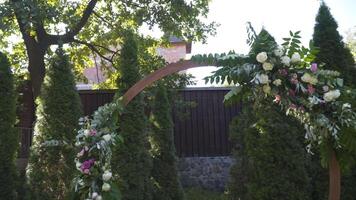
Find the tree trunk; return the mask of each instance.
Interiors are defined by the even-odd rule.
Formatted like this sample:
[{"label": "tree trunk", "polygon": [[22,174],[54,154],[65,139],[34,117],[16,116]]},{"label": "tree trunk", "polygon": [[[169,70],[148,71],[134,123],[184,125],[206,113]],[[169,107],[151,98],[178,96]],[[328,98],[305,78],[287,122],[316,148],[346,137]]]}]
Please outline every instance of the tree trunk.
[{"label": "tree trunk", "polygon": [[[46,51],[47,50],[49,46],[47,45],[41,45],[34,41],[36,40],[32,40],[27,39],[25,42],[28,57],[29,61],[28,69],[30,76],[30,82],[29,86],[31,87],[32,91],[32,106],[30,105],[29,106],[34,108],[35,111],[35,99],[40,95],[41,87],[42,84],[44,80],[45,72],[45,64],[44,59]],[[24,174],[28,163],[28,159],[21,159],[17,161],[20,165],[19,166],[19,170]],[[25,117],[20,120],[25,121],[26,121],[30,124],[32,124],[35,120],[35,116],[31,115],[26,115]],[[29,127],[21,127],[24,128],[32,128],[33,131],[33,127],[32,125]],[[29,151],[24,153],[29,154]],[[29,104],[31,103],[30,102],[26,102]],[[24,137],[24,135],[21,136]]]},{"label": "tree trunk", "polygon": [[331,154],[331,158],[329,164],[329,200],[340,200],[341,190],[341,172],[338,160],[337,161],[336,155],[334,150],[332,150]]},{"label": "tree trunk", "polygon": [[34,99],[35,99],[40,95],[41,87],[42,84],[44,80],[45,74],[45,65],[44,58],[46,51],[48,47],[44,45],[34,44],[30,44],[32,45],[26,45],[27,52],[29,60],[29,63],[28,70],[30,74],[31,83],[33,92]]}]

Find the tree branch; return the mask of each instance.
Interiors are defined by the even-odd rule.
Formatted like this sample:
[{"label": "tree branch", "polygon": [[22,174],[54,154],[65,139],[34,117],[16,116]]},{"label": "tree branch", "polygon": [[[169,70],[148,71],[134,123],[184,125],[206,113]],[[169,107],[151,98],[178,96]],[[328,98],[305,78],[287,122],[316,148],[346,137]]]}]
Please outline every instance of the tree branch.
[{"label": "tree branch", "polygon": [[114,29],[115,27],[108,21],[97,13],[98,12],[93,11],[94,16],[98,18],[108,25],[109,26]]},{"label": "tree branch", "polygon": [[75,39],[74,38],[73,42],[85,45],[86,46],[101,57],[103,59],[110,62],[111,63],[113,63],[113,56],[110,58],[104,56],[96,47],[96,46],[90,43],[82,41]]},{"label": "tree branch", "polygon": [[13,8],[15,15],[16,20],[23,38],[26,45],[27,46],[31,46],[38,45],[38,43],[33,36],[32,37],[27,29],[26,24],[22,18],[20,13],[19,12],[16,8],[17,1],[13,0],[12,2],[13,4]]},{"label": "tree branch", "polygon": [[98,1],[99,0],[91,0],[86,7],[79,22],[75,25],[73,29],[62,35],[48,35],[49,44],[58,44],[60,40],[63,44],[64,43],[74,42],[74,36],[76,36],[82,29],[85,26],[94,10],[95,7]]}]

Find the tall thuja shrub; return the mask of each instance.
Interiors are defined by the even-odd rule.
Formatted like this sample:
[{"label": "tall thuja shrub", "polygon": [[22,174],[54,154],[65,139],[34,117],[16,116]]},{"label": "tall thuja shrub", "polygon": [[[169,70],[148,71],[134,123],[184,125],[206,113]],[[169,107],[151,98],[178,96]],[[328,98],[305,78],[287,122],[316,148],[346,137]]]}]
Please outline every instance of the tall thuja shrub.
[{"label": "tall thuja shrub", "polygon": [[245,139],[246,135],[250,134],[257,135],[257,130],[252,128],[256,120],[255,115],[251,111],[251,106],[244,105],[240,114],[232,120],[230,124],[229,137],[230,140],[233,145],[233,153],[232,155],[236,162],[230,169],[230,180],[228,184],[228,194],[231,199],[247,199],[248,190],[247,185],[250,177],[251,171],[250,173],[251,168],[249,166],[251,163],[247,154]]},{"label": "tall thuja shrub", "polygon": [[74,77],[71,70],[72,68],[67,56],[62,49],[58,49],[55,54],[50,60],[44,83],[42,86],[41,96],[37,99],[37,105],[36,115],[37,119],[35,129],[34,142],[31,151],[28,174],[29,178],[29,184],[31,188],[31,199],[40,200],[64,199],[70,190],[75,168],[74,160],[75,156],[74,145],[78,120],[81,115],[81,106],[79,96],[76,90]]},{"label": "tall thuja shrub", "polygon": [[14,126],[16,122],[16,93],[15,93],[13,76],[10,68],[10,64],[6,56],[0,52],[0,195],[1,199],[15,199],[16,195],[16,169],[15,165],[17,148],[18,148],[18,139],[19,135]]},{"label": "tall thuja shrub", "polygon": [[[230,127],[230,137],[234,146],[233,155],[236,159],[236,163],[231,169],[231,179],[228,188],[231,199],[307,199],[308,194],[307,190],[308,180],[306,170],[306,152],[302,145],[302,141],[304,134],[303,128],[299,126],[297,121],[287,120],[285,114],[276,106],[270,105],[270,102],[249,102],[251,93],[243,93],[243,112],[233,122]],[[277,46],[274,39],[266,30],[262,30],[256,38],[251,47],[250,57],[254,60],[258,52],[270,51]]]},{"label": "tall thuja shrub", "polygon": [[[152,161],[149,154],[148,131],[147,132],[148,122],[144,112],[144,104],[142,95],[137,95],[125,108],[125,109],[120,117],[120,134],[123,139],[123,143],[114,148],[112,165],[114,173],[119,176],[119,187],[122,193],[123,200],[148,200],[152,199],[152,184],[151,179]],[[135,36],[131,33],[127,33],[121,50],[120,63],[120,79],[118,80],[119,96],[123,95],[126,91],[140,79],[139,67],[137,59],[137,45],[135,40]]]},{"label": "tall thuja shrub", "polygon": [[[316,17],[316,24],[315,24],[313,37],[314,45],[319,48],[319,53],[317,54],[316,61],[320,63],[325,63],[324,68],[339,71],[344,79],[344,83],[349,86],[354,87],[356,86],[356,71],[355,62],[351,53],[342,40],[342,37],[337,30],[338,26],[336,21],[333,17],[327,5],[323,1]],[[342,152],[343,157],[338,157],[339,160],[342,167],[351,168],[342,164],[344,160],[348,163],[353,160],[355,164],[356,156],[355,154],[356,150],[356,143],[350,143],[350,141],[355,141],[354,139],[356,132],[354,129],[345,129],[341,135],[343,136],[340,140],[347,152]],[[356,186],[356,168],[354,167],[350,169],[344,170],[341,182],[342,184],[342,192],[341,199],[353,199],[356,195],[355,184]],[[354,109],[356,106],[356,99],[350,99],[347,101],[351,103]],[[324,150],[321,152],[329,152]]]},{"label": "tall thuja shrub", "polygon": [[349,85],[351,84],[356,85],[356,79],[354,78],[356,75],[355,61],[354,60],[351,52],[346,46],[346,44],[342,41],[342,37],[337,30],[338,26],[336,21],[333,17],[328,6],[323,2],[322,2],[316,17],[316,23],[314,27],[313,40],[315,46],[319,48],[319,51],[316,57],[316,62],[321,63],[325,63],[324,68],[339,71],[344,78],[346,84]]},{"label": "tall thuja shrub", "polygon": [[252,128],[251,134],[247,134],[244,139],[246,147],[246,151],[250,161],[249,168],[250,174],[247,186],[248,190],[247,199],[259,199],[263,200],[274,199],[305,200],[309,198],[308,189],[308,180],[306,166],[307,155],[302,142],[304,138],[300,131],[304,129],[296,120],[286,117],[277,105],[270,105],[266,102],[260,102],[255,104],[256,122]]},{"label": "tall thuja shrub", "polygon": [[155,191],[154,200],[183,200],[183,191],[178,177],[177,160],[174,142],[173,124],[171,112],[171,106],[167,96],[167,89],[161,83],[156,88],[154,104],[152,111],[152,142],[153,168],[152,175],[155,182]]}]

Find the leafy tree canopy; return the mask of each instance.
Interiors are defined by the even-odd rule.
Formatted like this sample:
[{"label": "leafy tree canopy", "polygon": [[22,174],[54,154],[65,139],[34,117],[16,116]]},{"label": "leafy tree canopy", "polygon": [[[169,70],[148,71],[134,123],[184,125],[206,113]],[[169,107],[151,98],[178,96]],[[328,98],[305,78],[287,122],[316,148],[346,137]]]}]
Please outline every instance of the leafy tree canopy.
[{"label": "leafy tree canopy", "polygon": [[[63,44],[68,44],[71,59],[74,63],[74,67],[77,75],[81,74],[86,66],[93,66],[93,57],[99,57],[100,64],[111,65],[119,52],[119,46],[122,42],[122,36],[125,29],[132,28],[137,30],[141,26],[146,25],[151,28],[157,27],[168,35],[173,35],[184,38],[187,40],[200,40],[205,41],[207,33],[214,33],[216,23],[204,23],[201,19],[207,16],[209,0],[197,0],[193,1],[175,0],[119,0],[85,0],[81,1],[77,0],[0,0],[0,39],[0,49],[5,49],[11,54],[12,60],[18,72],[27,72],[23,69],[29,68],[31,78],[35,79],[30,69],[39,67],[31,67],[31,51],[45,51],[52,45]],[[18,39],[22,37],[23,40]]]}]

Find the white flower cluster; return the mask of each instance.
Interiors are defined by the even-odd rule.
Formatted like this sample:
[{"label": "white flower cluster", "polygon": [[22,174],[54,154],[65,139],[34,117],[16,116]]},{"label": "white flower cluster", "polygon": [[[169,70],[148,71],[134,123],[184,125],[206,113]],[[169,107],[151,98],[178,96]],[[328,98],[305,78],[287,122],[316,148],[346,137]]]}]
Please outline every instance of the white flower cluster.
[{"label": "white flower cluster", "polygon": [[302,81],[310,84],[315,85],[318,83],[318,79],[317,78],[313,76],[308,73],[305,73],[301,78]]},{"label": "white flower cluster", "polygon": [[340,97],[341,94],[339,90],[337,88],[336,90],[332,90],[328,92],[324,93],[323,98],[326,102],[330,102],[335,100]]},{"label": "white flower cluster", "polygon": [[258,62],[263,63],[267,60],[268,57],[266,52],[262,52],[258,54],[257,53],[256,59]]},{"label": "white flower cluster", "polygon": [[[82,127],[78,132],[75,145],[78,149],[78,152],[75,161],[77,169],[81,172],[75,179],[75,191],[85,190],[82,192],[88,194],[87,199],[94,200],[102,200],[103,198],[100,194],[103,192],[109,192],[113,189],[111,183],[113,175],[110,169],[111,159],[112,153],[111,149],[112,145],[115,145],[116,138],[118,137],[116,131],[118,126],[116,120],[111,116],[120,112],[121,112],[122,108],[119,103],[110,103],[99,108],[94,114],[92,119],[87,118],[82,118],[79,123]],[[94,177],[93,174],[98,174],[98,177]],[[91,172],[95,171],[95,173]]]},{"label": "white flower cluster", "polygon": [[64,141],[56,140],[48,140],[44,141],[41,145],[42,146],[48,147],[59,146],[67,145],[68,143]]}]

